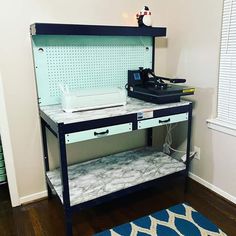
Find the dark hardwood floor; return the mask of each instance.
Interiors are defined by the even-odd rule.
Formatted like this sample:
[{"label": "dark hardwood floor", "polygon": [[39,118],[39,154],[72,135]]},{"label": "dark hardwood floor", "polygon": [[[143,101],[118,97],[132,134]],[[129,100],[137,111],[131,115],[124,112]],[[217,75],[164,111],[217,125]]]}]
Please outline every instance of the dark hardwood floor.
[{"label": "dark hardwood floor", "polygon": [[[96,207],[84,210],[74,214],[73,224],[74,226],[74,235],[85,236],[89,236],[101,231],[132,220],[179,203],[186,202],[207,217],[214,223],[219,226],[222,230],[230,236],[236,236],[236,206],[210,191],[192,180],[189,180],[189,185],[188,192],[184,193],[182,184],[177,180],[166,188],[153,188],[115,200],[105,204],[100,205]],[[16,208],[11,208],[9,197],[7,194],[7,188],[0,186],[0,236],[14,235],[27,236],[57,236],[64,235],[64,222],[63,211],[58,199],[54,198],[50,200],[46,199]]]}]

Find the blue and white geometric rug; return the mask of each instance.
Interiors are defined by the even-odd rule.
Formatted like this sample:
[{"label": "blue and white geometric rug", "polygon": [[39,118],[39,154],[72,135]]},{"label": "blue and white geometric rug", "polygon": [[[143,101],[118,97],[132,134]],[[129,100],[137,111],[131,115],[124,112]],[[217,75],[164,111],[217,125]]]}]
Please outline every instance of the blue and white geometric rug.
[{"label": "blue and white geometric rug", "polygon": [[138,219],[133,221],[113,228],[109,230],[104,231],[95,235],[96,236],[227,236],[223,231],[201,214],[187,204],[179,204],[164,210],[159,211],[155,213]]}]

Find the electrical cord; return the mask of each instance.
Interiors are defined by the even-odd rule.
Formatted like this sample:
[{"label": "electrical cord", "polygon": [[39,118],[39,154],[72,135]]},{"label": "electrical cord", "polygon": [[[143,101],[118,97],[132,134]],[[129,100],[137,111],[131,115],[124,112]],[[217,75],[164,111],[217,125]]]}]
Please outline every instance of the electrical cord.
[{"label": "electrical cord", "polygon": [[[167,131],[167,133],[165,139],[165,143],[163,145],[163,152],[169,155],[171,154],[171,151],[178,153],[182,153],[184,155],[181,158],[182,161],[185,162],[186,162],[186,151],[175,149],[172,147],[171,148],[172,140],[172,133],[171,133],[173,129],[177,126],[177,122],[175,125],[169,124],[166,125]],[[194,157],[196,154],[196,152],[190,152],[189,156],[190,160],[191,161]]]},{"label": "electrical cord", "polygon": [[172,148],[170,145],[169,148],[170,149],[175,152],[181,153],[185,153],[187,152],[183,150],[179,150]]},{"label": "electrical cord", "polygon": [[184,153],[186,154],[186,151],[174,149],[175,148],[171,147],[172,143],[172,130],[176,128],[177,127],[177,123],[173,125],[172,124],[168,124],[166,125],[167,133],[165,139],[165,143],[163,145],[163,152],[167,154],[170,154],[171,153],[170,149],[171,150],[175,152]]},{"label": "electrical cord", "polygon": [[175,126],[172,126],[172,124],[167,124],[166,127],[167,132],[166,134],[165,141],[163,145],[163,152],[167,154],[170,154],[170,150],[169,146],[170,147],[172,143],[172,133],[171,135],[172,130],[176,127],[176,123]]}]

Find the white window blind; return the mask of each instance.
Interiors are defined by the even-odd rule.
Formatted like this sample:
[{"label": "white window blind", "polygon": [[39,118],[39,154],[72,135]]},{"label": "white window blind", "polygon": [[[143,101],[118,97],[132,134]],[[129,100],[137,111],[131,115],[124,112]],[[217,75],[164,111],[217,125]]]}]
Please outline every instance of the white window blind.
[{"label": "white window blind", "polygon": [[223,15],[222,30],[221,41],[220,62],[219,75],[218,98],[218,115],[217,119],[221,121],[226,122],[233,125],[236,125],[236,0],[224,0]]}]

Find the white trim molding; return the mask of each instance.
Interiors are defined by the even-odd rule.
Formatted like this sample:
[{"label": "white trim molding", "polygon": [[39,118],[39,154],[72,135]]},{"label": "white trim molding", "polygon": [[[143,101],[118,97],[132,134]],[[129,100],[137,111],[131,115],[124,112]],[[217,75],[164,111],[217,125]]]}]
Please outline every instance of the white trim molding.
[{"label": "white trim molding", "polygon": [[207,122],[208,128],[222,132],[233,136],[236,136],[236,125],[235,125],[221,121],[217,119],[208,119]]},{"label": "white trim molding", "polygon": [[189,172],[189,177],[196,181],[197,182],[201,184],[207,188],[218,194],[228,200],[234,203],[235,205],[236,203],[236,197],[231,195],[218,187],[208,182],[196,175],[191,172]]},{"label": "white trim molding", "polygon": [[48,196],[47,193],[46,189],[45,191],[35,193],[28,195],[25,196],[20,198],[20,203],[23,204],[29,203],[40,199],[44,198]]}]

